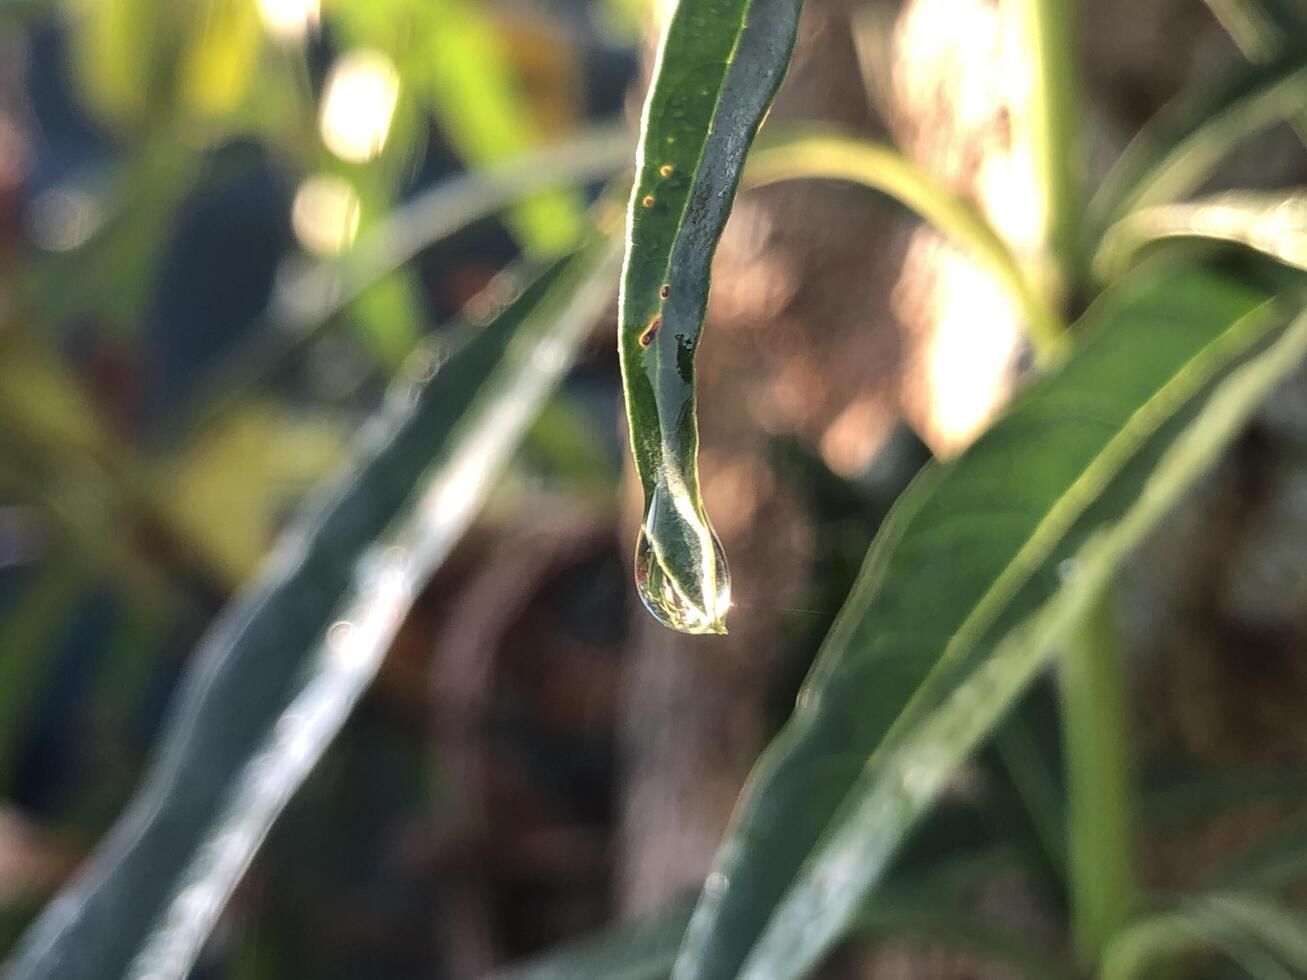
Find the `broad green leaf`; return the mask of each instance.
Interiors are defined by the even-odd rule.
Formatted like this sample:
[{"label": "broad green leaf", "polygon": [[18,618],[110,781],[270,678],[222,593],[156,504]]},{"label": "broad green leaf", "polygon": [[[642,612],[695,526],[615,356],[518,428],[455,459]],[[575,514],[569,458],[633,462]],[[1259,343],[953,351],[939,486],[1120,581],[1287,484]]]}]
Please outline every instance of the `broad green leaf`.
[{"label": "broad green leaf", "polygon": [[1095,260],[1095,272],[1102,279],[1110,279],[1122,273],[1145,248],[1155,241],[1173,239],[1207,239],[1241,244],[1265,253],[1285,264],[1307,270],[1307,191],[1265,192],[1235,191],[1184,203],[1158,205],[1137,210],[1114,225],[1104,237]]},{"label": "broad green leaf", "polygon": [[[805,863],[740,974],[746,978],[799,976],[838,938],[840,921],[852,916],[866,892],[876,884],[903,833],[943,789],[948,776],[980,742],[1053,655],[1069,643],[1095,609],[1121,563],[1235,436],[1268,393],[1300,365],[1307,352],[1307,313],[1299,315],[1285,330],[1273,329],[1284,321],[1272,311],[1271,330],[1248,329],[1254,323],[1268,324],[1261,306],[1237,321],[1215,348],[1187,363],[1160,404],[1142,405],[1121,432],[1124,436],[1137,422],[1135,458],[1126,463],[1118,478],[1089,492],[1106,491],[1088,515],[1089,538],[1055,572],[1064,582],[1032,616],[1001,635],[988,658],[946,695],[939,707],[878,747],[858,776],[822,841]],[[1219,354],[1238,356],[1241,345],[1251,341],[1262,347],[1214,385],[1206,399],[1187,385],[1204,382],[1230,363]],[[1186,400],[1199,409],[1190,422],[1184,409]],[[930,698],[930,679],[913,699]],[[1186,424],[1177,434],[1167,420]],[[1165,426],[1148,433],[1150,419]]]},{"label": "broad green leaf", "polygon": [[200,647],[171,711],[161,751],[140,792],[83,872],[31,927],[8,966],[11,980],[186,976],[226,900],[281,809],[329,743],[371,677],[422,584],[473,518],[499,472],[610,297],[618,266],[617,245],[600,239],[527,284],[492,323],[463,331],[463,343],[442,363],[438,349],[420,350],[410,372],[361,434],[353,465],[310,503],[249,587],[217,621]]},{"label": "broad green leaf", "polygon": [[[1252,361],[1206,400],[1210,385],[1239,358],[1278,333],[1286,319],[1274,291],[1212,273],[1153,267],[1124,283],[1090,308],[1073,351],[1061,366],[1023,393],[999,422],[955,462],[930,467],[905,495],[873,544],[860,579],[824,645],[790,722],[756,767],[691,924],[677,967],[678,980],[734,977],[746,960],[745,977],[800,976],[838,936],[912,824],[934,799],[943,783],[1044,664],[1050,647],[1079,615],[1094,576],[1100,589],[1120,555],[1130,548],[1225,442],[1270,386],[1295,366],[1307,343],[1307,318],[1300,320],[1264,358]],[[1158,458],[1198,403],[1205,414],[1159,466]],[[1092,550],[1082,553],[1095,530],[1118,517],[1135,498],[1134,506]],[[1077,587],[1058,590],[1067,575]]]},{"label": "broad green leaf", "polygon": [[1104,228],[1138,207],[1178,200],[1198,189],[1220,163],[1242,139],[1292,115],[1307,103],[1307,52],[1296,46],[1264,64],[1240,66],[1211,84],[1194,87],[1162,110],[1127,147],[1097,192],[1091,208],[1098,228]]},{"label": "broad green leaf", "polygon": [[906,206],[983,264],[1019,303],[1029,323],[1033,341],[1048,353],[1056,346],[1063,327],[1030,280],[1007,245],[970,201],[963,199],[894,148],[837,133],[813,131],[793,133],[761,143],[751,157],[744,178],[746,186],[755,187],[790,179],[835,179],[849,181],[880,191]]},{"label": "broad green leaf", "polygon": [[785,72],[794,43],[802,0],[686,0],[677,4],[663,38],[642,117],[634,185],[628,213],[628,239],[620,303],[619,343],[633,456],[645,497],[645,514],[636,554],[636,584],[647,609],[665,625],[690,633],[724,633],[731,588],[725,560],[701,501],[697,468],[698,437],[694,387],[694,360],[706,310],[712,257],[732,206],[746,154]]}]

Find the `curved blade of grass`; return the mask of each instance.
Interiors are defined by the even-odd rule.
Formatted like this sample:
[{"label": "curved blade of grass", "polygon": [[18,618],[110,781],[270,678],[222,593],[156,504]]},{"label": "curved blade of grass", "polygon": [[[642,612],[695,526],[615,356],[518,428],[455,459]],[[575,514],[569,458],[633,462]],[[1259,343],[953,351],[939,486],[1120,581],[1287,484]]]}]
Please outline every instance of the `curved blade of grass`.
[{"label": "curved blade of grass", "polygon": [[745,186],[756,187],[790,179],[834,179],[852,182],[880,191],[906,206],[985,265],[1019,303],[1027,319],[1033,343],[1046,355],[1055,351],[1063,325],[1028,278],[1010,249],[971,202],[957,195],[892,147],[832,132],[795,132],[760,144],[751,157],[744,176]]},{"label": "curved blade of grass", "polygon": [[[1296,39],[1307,37],[1307,10],[1296,0],[1207,0],[1208,7],[1247,58],[1257,62],[1265,62],[1287,47],[1291,47]],[[1307,106],[1292,117],[1292,125],[1307,146]]]},{"label": "curved blade of grass", "polygon": [[1095,274],[1105,281],[1122,274],[1146,247],[1159,240],[1191,238],[1215,240],[1245,245],[1299,269],[1307,269],[1307,191],[1260,193],[1239,190],[1185,203],[1157,205],[1136,211],[1115,224],[1104,237],[1094,261]]},{"label": "curved blade of grass", "polygon": [[[1149,269],[1091,307],[1081,338],[1061,368],[1020,395],[1003,419],[956,461],[928,468],[905,495],[881,532],[800,696],[795,714],[756,768],[693,919],[677,967],[678,980],[734,977],[748,957],[747,977],[798,976],[835,939],[909,827],[932,800],[949,772],[975,746],[1045,661],[1048,646],[1079,613],[1092,573],[1106,579],[1112,560],[1129,546],[1201,469],[1273,382],[1289,370],[1307,343],[1307,319],[1298,322],[1271,359],[1254,363],[1256,386],[1240,373],[1220,397],[1148,484],[1145,479],[1190,405],[1229,365],[1285,322],[1271,292],[1211,273]],[[1118,516],[1143,487],[1141,499],[1098,551],[1077,559],[1094,528]],[[1077,560],[1076,589],[1057,591],[1066,559]],[[1058,593],[1059,599],[992,654],[1003,640]],[[1197,461],[1189,445],[1207,439]]]},{"label": "curved blade of grass", "polygon": [[1307,11],[1294,0],[1205,0],[1214,15],[1245,55],[1254,60],[1264,60],[1297,38],[1307,36]]},{"label": "curved blade of grass", "polygon": [[323,491],[281,541],[260,575],[218,620],[202,644],[174,703],[160,753],[140,793],[87,866],[29,931],[8,967],[10,980],[145,977],[167,980],[185,976],[222,908],[280,810],[327,746],[372,676],[416,593],[472,519],[498,473],[611,295],[618,259],[616,244],[601,240],[543,272],[489,325],[468,330],[465,342],[439,371],[436,353],[424,350],[413,361],[414,376],[398,386],[361,436],[354,463],[334,485]]},{"label": "curved blade of grass", "polygon": [[1091,205],[1097,229],[1102,230],[1136,208],[1177,200],[1198,189],[1241,139],[1299,112],[1307,101],[1307,52],[1300,44],[1263,64],[1240,66],[1210,85],[1197,86],[1164,108],[1127,147],[1102,184]]},{"label": "curved blade of grass", "polygon": [[645,496],[645,515],[636,556],[637,588],[651,613],[669,627],[695,633],[724,632],[731,591],[725,561],[702,504],[697,468],[698,433],[695,411],[694,362],[707,304],[711,260],[731,209],[746,154],[787,67],[803,0],[684,0],[678,3],[661,44],[642,119],[634,185],[628,213],[628,240],[621,295],[619,341],[632,451]]},{"label": "curved blade of grass", "polygon": [[1108,949],[1098,974],[1101,980],[1144,980],[1156,975],[1158,964],[1176,960],[1207,947],[1218,950],[1257,980],[1287,980],[1307,974],[1307,922],[1263,895],[1215,892],[1190,899],[1177,909],[1148,917],[1120,933]]}]

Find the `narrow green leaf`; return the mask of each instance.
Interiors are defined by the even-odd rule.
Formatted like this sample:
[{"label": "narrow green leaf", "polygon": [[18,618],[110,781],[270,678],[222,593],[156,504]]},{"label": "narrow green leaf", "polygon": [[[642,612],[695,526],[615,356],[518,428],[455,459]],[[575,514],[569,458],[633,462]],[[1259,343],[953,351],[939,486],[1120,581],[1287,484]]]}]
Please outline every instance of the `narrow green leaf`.
[{"label": "narrow green leaf", "polygon": [[622,282],[619,343],[633,456],[645,495],[645,515],[636,553],[636,585],[648,610],[665,625],[690,633],[724,633],[731,588],[725,560],[701,501],[697,468],[698,433],[695,410],[694,361],[707,304],[711,260],[732,206],[746,154],[785,71],[794,43],[802,0],[686,0],[677,3],[661,45],[642,118],[634,185],[628,213],[628,242]]},{"label": "narrow green leaf", "polygon": [[[1146,483],[1163,449],[1216,377],[1285,322],[1271,291],[1205,272],[1147,269],[1091,307],[1073,352],[1055,373],[1024,392],[1002,419],[961,458],[923,472],[884,526],[805,686],[794,716],[758,765],[703,895],[677,964],[677,980],[733,977],[747,958],[745,977],[800,976],[837,937],[913,822],[934,799],[944,781],[1044,664],[1049,647],[1080,614],[1086,589],[1106,582],[1114,564],[1211,459],[1270,386],[1294,366],[1307,342],[1306,317],[1270,353],[1251,363],[1207,401],[1207,411]],[[1134,506],[1097,548],[1081,554],[1092,533],[1138,497]],[[1063,576],[1073,574],[1076,588],[1058,591]]]},{"label": "narrow green leaf", "polygon": [[984,264],[1020,305],[1028,321],[1032,339],[1044,354],[1054,353],[1064,327],[1027,276],[1013,253],[971,202],[960,197],[892,147],[830,132],[795,132],[760,144],[750,159],[744,178],[746,186],[755,187],[790,179],[837,179],[857,183],[888,195],[910,209]]},{"label": "narrow green leaf", "polygon": [[1178,200],[1198,189],[1220,163],[1242,139],[1292,115],[1307,103],[1307,52],[1298,46],[1263,64],[1240,66],[1209,85],[1198,86],[1182,95],[1154,118],[1125,150],[1101,186],[1091,206],[1097,228],[1103,229],[1136,208]]},{"label": "narrow green leaf", "polygon": [[1165,204],[1139,209],[1115,224],[1104,237],[1094,261],[1096,275],[1105,280],[1121,274],[1148,246],[1157,241],[1191,238],[1229,242],[1248,246],[1296,268],[1307,269],[1307,190],[1285,192],[1229,192],[1185,203]]},{"label": "narrow green leaf", "polygon": [[1177,960],[1204,949],[1220,951],[1255,980],[1286,980],[1307,975],[1307,921],[1263,895],[1215,892],[1190,898],[1176,909],[1148,917],[1120,933],[1106,952],[1099,973],[1100,980],[1146,980],[1156,975],[1159,963]]},{"label": "narrow green leaf", "polygon": [[1296,38],[1307,36],[1307,12],[1297,0],[1206,0],[1208,6],[1224,28],[1246,56],[1253,60],[1265,60],[1287,46]]},{"label": "narrow green leaf", "polygon": [[[910,721],[909,731],[890,736],[870,755],[824,836],[780,904],[740,975],[749,980],[802,975],[837,938],[865,895],[878,881],[904,832],[934,800],[955,768],[969,755],[1054,654],[1081,628],[1121,563],[1215,459],[1270,391],[1300,365],[1307,352],[1307,314],[1300,314],[1285,330],[1279,309],[1264,304],[1229,322],[1227,330],[1191,351],[1154,397],[1140,404],[1098,458],[1110,472],[1093,474],[1094,463],[1082,475],[1091,479],[1089,490],[1072,488],[1064,499],[1091,508],[1059,545],[1064,547],[1083,534],[1083,543],[1043,576],[1034,567],[1024,596],[1014,595],[1014,609],[1053,593],[1029,618],[997,634],[993,652],[967,677],[951,688],[934,711]],[[1093,404],[1080,400],[1091,388],[1066,401],[1065,376],[1052,380],[995,428],[1006,428],[1028,410],[1047,423],[1059,417],[1063,426]],[[1275,339],[1214,385],[1204,400],[1201,392],[1252,344],[1262,345]],[[934,496],[950,497],[943,487],[967,481],[956,470]],[[1135,347],[1159,339],[1155,329],[1150,336],[1135,335]],[[930,677],[913,699],[932,698]],[[1131,316],[1109,324],[1116,334],[1122,322],[1141,327]],[[1030,471],[1000,447],[1018,473]],[[1201,406],[1191,420],[1185,407],[1195,402]],[[911,528],[898,544],[910,546]]]},{"label": "narrow green leaf", "polygon": [[155,764],[138,796],[83,871],[28,932],[8,966],[10,980],[142,977],[175,980],[186,975],[228,897],[284,804],[325,749],[372,676],[417,592],[475,515],[485,495],[611,294],[618,261],[616,244],[596,240],[573,259],[557,262],[523,290],[490,325],[469,328],[443,368],[434,348],[418,352],[412,371],[362,433],[353,465],[314,500],[257,577],[211,629],[179,691]]}]

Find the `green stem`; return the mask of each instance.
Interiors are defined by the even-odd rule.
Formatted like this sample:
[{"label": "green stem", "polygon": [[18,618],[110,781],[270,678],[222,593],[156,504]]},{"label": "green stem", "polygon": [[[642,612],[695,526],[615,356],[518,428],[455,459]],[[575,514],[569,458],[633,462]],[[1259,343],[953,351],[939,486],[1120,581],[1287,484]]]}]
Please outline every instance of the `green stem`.
[{"label": "green stem", "polygon": [[1052,264],[1051,294],[1061,298],[1073,292],[1082,279],[1081,233],[1084,204],[1084,177],[1081,166],[1079,84],[1073,26],[1075,0],[1021,0],[1032,75],[1030,118],[1037,179],[1043,200],[1045,242]]},{"label": "green stem", "polygon": [[1128,731],[1127,683],[1110,606],[1110,589],[1099,597],[1063,656],[1059,681],[1067,778],[1068,861],[1074,940],[1078,952],[1087,963],[1097,962],[1114,936],[1127,924],[1136,904]]},{"label": "green stem", "polygon": [[858,183],[896,199],[987,266],[1019,304],[1028,322],[1031,340],[1042,358],[1056,351],[1065,326],[1028,277],[1009,247],[971,203],[960,197],[892,147],[832,133],[798,133],[756,148],[744,176],[744,185],[754,187],[791,179],[834,179]]}]

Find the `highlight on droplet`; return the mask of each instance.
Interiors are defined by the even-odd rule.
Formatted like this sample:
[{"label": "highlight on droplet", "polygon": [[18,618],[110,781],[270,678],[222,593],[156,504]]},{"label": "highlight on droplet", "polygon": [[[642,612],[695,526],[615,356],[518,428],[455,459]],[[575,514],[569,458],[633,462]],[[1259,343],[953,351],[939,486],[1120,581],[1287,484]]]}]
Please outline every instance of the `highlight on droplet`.
[{"label": "highlight on droplet", "polygon": [[[655,491],[637,541],[635,560],[635,582],[638,594],[646,608],[655,619],[672,629],[689,634],[726,634],[725,618],[731,603],[731,585],[729,571],[721,544],[712,528],[700,519],[677,521],[659,521],[659,507],[670,506],[662,488]],[[669,571],[667,559],[659,555],[650,530],[656,526],[674,529],[682,549],[681,582]]]}]

